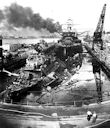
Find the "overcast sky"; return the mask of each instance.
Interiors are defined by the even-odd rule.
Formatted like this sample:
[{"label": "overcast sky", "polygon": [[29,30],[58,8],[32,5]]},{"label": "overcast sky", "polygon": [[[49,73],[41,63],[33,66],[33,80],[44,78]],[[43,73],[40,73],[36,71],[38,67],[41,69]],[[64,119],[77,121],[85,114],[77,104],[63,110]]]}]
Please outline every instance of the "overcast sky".
[{"label": "overcast sky", "polygon": [[106,31],[110,31],[110,0],[2,0],[0,3],[0,7],[2,10],[5,6],[9,6],[11,3],[16,2],[16,3],[25,7],[31,7],[35,14],[36,13],[40,13],[40,14],[43,18],[47,18],[48,17],[54,19],[55,21],[59,21],[61,24],[66,22],[67,19],[70,18],[73,20],[74,24],[78,24],[74,27],[80,30],[84,30],[82,29],[89,30],[93,30],[95,29],[98,22],[99,17],[101,13],[103,5],[106,3],[107,5],[106,11],[105,22],[104,27]]}]

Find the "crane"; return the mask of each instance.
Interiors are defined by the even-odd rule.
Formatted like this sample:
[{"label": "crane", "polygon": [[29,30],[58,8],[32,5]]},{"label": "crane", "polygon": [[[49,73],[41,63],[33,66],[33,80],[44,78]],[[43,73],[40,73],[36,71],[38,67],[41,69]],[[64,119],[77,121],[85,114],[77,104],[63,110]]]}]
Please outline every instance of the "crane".
[{"label": "crane", "polygon": [[[97,47],[98,45],[99,49],[100,49],[98,55],[99,53],[99,58],[101,61],[101,54],[102,56],[101,52],[103,52],[100,50],[103,50],[103,41],[102,37],[103,31],[104,22],[106,9],[106,4],[104,4],[100,17],[95,31],[93,37],[93,43],[92,47],[93,51],[95,49],[94,46],[95,43]],[[92,60],[93,71],[96,83],[97,90],[98,96],[98,102],[101,102],[102,100],[102,88],[101,85],[102,87],[101,74],[101,68],[102,68],[100,64],[95,60],[98,60],[93,57]]]},{"label": "crane", "polygon": [[[102,56],[101,52],[103,51],[103,41],[102,37],[103,31],[104,21],[106,8],[106,4],[104,4],[99,20],[95,31],[93,37],[92,49],[87,46],[85,46],[85,47],[88,52],[92,57],[92,61],[93,71],[96,83],[97,92],[98,96],[98,102],[101,102],[102,100],[102,89],[101,85],[102,87],[101,74],[101,70],[106,74],[109,79],[110,79],[110,72],[109,72],[110,70],[107,69],[110,69],[106,66],[108,65],[105,65],[104,60],[102,63],[101,54]],[[100,51],[97,51],[97,47],[98,49]]]},{"label": "crane", "polygon": [[102,37],[103,31],[104,21],[106,9],[106,4],[104,4],[100,17],[95,31],[93,37],[93,43],[92,48],[94,51],[94,44],[98,44],[98,42],[101,46],[101,50],[103,50],[103,42]]}]

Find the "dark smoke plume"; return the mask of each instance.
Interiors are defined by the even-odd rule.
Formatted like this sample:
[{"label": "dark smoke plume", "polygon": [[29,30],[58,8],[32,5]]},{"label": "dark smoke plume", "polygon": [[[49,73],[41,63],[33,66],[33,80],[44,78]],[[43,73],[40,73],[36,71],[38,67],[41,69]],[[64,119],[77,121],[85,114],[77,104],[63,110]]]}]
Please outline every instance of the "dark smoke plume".
[{"label": "dark smoke plume", "polygon": [[0,10],[0,22],[5,18],[2,10]]},{"label": "dark smoke plume", "polygon": [[31,22],[31,18],[33,15],[33,11],[29,8],[23,8],[22,6],[18,5],[15,3],[11,4],[8,8],[7,6],[5,10],[6,14],[6,17],[9,24],[12,24],[17,27],[24,27],[29,26],[30,20]]},{"label": "dark smoke plume", "polygon": [[[59,23],[60,22],[54,23],[53,19],[47,18],[48,19],[43,19],[40,15],[39,13],[33,13],[33,10],[29,7],[22,7],[22,6],[15,3],[14,3],[12,4],[8,7],[6,7],[4,11],[5,13],[5,17],[9,24],[11,24],[16,27],[21,27],[25,28],[27,27],[31,27],[37,30],[46,29],[50,32],[53,33],[53,32],[57,32],[58,29],[61,29],[61,27]],[[4,14],[2,17],[2,11],[0,12],[0,16],[1,18],[0,19],[3,19],[4,18]]]}]

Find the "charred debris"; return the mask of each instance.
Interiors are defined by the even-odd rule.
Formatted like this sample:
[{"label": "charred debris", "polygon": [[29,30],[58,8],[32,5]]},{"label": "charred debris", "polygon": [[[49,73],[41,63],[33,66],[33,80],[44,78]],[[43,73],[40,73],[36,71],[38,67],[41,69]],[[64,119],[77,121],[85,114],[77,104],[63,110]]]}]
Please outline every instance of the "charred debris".
[{"label": "charred debris", "polygon": [[[49,44],[43,40],[39,43],[34,45],[31,45],[31,50],[33,50],[29,55],[26,60],[26,64],[25,67],[21,68],[19,71],[19,76],[16,77],[12,82],[12,84],[7,87],[6,92],[8,92],[8,94],[6,97],[14,102],[19,102],[31,92],[34,91],[38,92],[38,95],[42,94],[42,90],[43,92],[44,90],[48,92],[51,89],[57,87],[63,83],[68,79],[75,73],[76,69],[81,67],[82,63],[82,54],[83,50],[81,40],[77,37],[76,33],[72,31],[71,25],[73,24],[69,23],[67,25],[67,31],[62,33],[62,36],[60,40],[59,39],[57,43],[49,43]],[[1,65],[1,71],[3,72],[4,65]],[[2,53],[1,55],[2,61],[3,63]]]},{"label": "charred debris", "polygon": [[[110,78],[110,70],[107,64],[105,64],[104,60],[103,60],[99,58],[99,54],[103,51],[104,47],[104,43],[102,38],[104,21],[105,16],[106,4],[105,4],[103,8],[100,16],[99,21],[93,36],[92,41],[88,43],[84,43],[84,42],[80,40],[77,33],[73,31],[72,27],[73,27],[72,21],[70,18],[67,23],[67,27],[66,31],[63,31],[61,35],[61,39],[60,39],[56,42],[48,43],[44,40],[36,44],[31,45],[31,47],[28,51],[28,58],[27,56],[24,60],[23,58],[23,63],[21,61],[21,59],[14,62],[18,62],[16,63],[14,68],[15,70],[16,64],[21,67],[19,71],[16,73],[20,74],[15,76],[11,84],[7,86],[6,90],[0,93],[1,98],[6,98],[4,99],[8,102],[18,103],[25,99],[28,95],[33,94],[37,97],[35,102],[40,103],[40,99],[41,99],[43,95],[47,94],[48,92],[50,93],[54,90],[59,90],[59,86],[64,86],[67,81],[76,73],[76,71],[80,69],[82,65],[83,57],[84,59],[84,54],[83,50],[85,49],[87,53],[91,56],[91,60],[96,83],[97,91],[98,102],[102,102],[102,93],[100,72],[104,72],[108,79]],[[9,69],[4,62],[3,53],[2,55],[3,51],[2,47],[0,47],[0,70],[2,74],[4,71],[3,69],[9,70],[10,68],[10,64],[11,62],[7,64],[9,67]],[[75,94],[76,97],[80,97],[80,95]],[[44,101],[42,103],[45,103],[45,99]],[[19,65],[19,64],[24,64],[23,65]],[[84,90],[85,94],[86,90]],[[2,46],[2,41],[1,44]]]}]

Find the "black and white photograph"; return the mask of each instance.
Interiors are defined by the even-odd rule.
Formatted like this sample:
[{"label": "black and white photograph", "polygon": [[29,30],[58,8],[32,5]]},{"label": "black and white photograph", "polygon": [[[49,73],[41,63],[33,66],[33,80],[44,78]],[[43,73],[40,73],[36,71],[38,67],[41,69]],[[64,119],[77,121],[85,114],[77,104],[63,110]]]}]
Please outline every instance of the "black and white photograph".
[{"label": "black and white photograph", "polygon": [[0,128],[110,128],[110,1],[108,0],[2,0],[0,3]]}]

